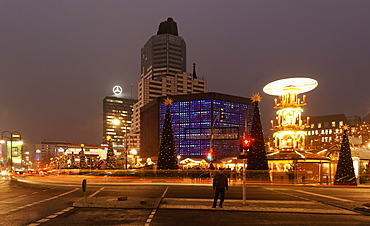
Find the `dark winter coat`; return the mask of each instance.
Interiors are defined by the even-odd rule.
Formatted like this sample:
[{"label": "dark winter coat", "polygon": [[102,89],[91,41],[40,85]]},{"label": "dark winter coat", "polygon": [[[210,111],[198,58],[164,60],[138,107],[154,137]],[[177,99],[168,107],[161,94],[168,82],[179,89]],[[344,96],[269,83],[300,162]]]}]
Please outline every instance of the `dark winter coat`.
[{"label": "dark winter coat", "polygon": [[228,179],[227,174],[226,176],[223,172],[223,174],[217,173],[213,179],[213,189],[220,188],[224,188],[228,189]]}]

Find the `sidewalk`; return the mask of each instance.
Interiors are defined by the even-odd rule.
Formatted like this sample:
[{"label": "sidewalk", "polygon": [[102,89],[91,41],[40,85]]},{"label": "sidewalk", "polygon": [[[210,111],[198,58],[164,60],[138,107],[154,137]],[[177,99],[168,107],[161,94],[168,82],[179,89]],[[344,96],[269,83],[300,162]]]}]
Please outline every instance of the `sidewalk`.
[{"label": "sidewalk", "polygon": [[245,205],[242,204],[242,200],[225,200],[222,209],[218,206],[212,209],[213,199],[196,199],[174,198],[162,198],[127,197],[127,200],[122,201],[118,201],[118,199],[123,197],[115,197],[111,196],[109,197],[88,197],[85,203],[83,198],[73,204],[74,207],[88,207],[103,208],[142,209],[181,209],[186,210],[223,211],[234,211],[257,212],[273,212],[296,213],[328,214],[353,215],[360,215],[357,212],[323,204],[315,201],[294,201],[272,200],[247,200]]}]

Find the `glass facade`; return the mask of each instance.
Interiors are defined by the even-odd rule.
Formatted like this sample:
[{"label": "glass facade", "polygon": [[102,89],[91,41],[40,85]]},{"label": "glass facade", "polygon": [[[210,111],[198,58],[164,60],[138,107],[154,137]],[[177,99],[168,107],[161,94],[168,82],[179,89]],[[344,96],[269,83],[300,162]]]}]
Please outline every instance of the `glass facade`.
[{"label": "glass facade", "polygon": [[[248,132],[247,122],[252,120],[253,106],[246,104],[217,100],[210,100],[205,99],[201,100],[183,101],[173,102],[170,108],[174,133],[175,143],[178,155],[187,156],[191,155],[206,156],[210,149],[211,135],[213,134],[212,144],[214,152],[218,155],[223,156],[236,156],[239,152],[239,139],[243,137],[245,132]],[[160,102],[159,117],[159,132],[162,133],[166,110],[166,106]],[[221,108],[224,111],[225,119],[221,122],[219,117]]]}]

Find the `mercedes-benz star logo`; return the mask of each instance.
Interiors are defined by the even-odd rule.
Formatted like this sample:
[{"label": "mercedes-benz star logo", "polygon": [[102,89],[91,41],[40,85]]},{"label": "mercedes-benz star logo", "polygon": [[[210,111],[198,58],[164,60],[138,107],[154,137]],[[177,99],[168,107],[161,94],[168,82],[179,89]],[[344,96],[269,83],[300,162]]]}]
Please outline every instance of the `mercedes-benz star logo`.
[{"label": "mercedes-benz star logo", "polygon": [[122,94],[123,90],[121,89],[123,88],[117,85],[113,87],[113,92],[115,95],[119,95]]}]

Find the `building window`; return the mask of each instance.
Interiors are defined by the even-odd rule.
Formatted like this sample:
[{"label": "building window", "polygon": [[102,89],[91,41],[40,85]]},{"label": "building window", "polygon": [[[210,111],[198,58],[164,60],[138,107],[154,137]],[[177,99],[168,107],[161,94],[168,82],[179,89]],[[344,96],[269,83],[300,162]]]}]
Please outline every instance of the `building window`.
[{"label": "building window", "polygon": [[321,128],[322,125],[320,124],[322,123],[318,123],[318,128]]},{"label": "building window", "polygon": [[312,128],[314,128],[314,124],[312,122],[311,127]]},{"label": "building window", "polygon": [[339,128],[340,127],[344,125],[342,120],[341,122],[340,120],[339,124]]},{"label": "building window", "polygon": [[336,122],[334,121],[332,121],[332,127],[335,127],[336,126]]}]

